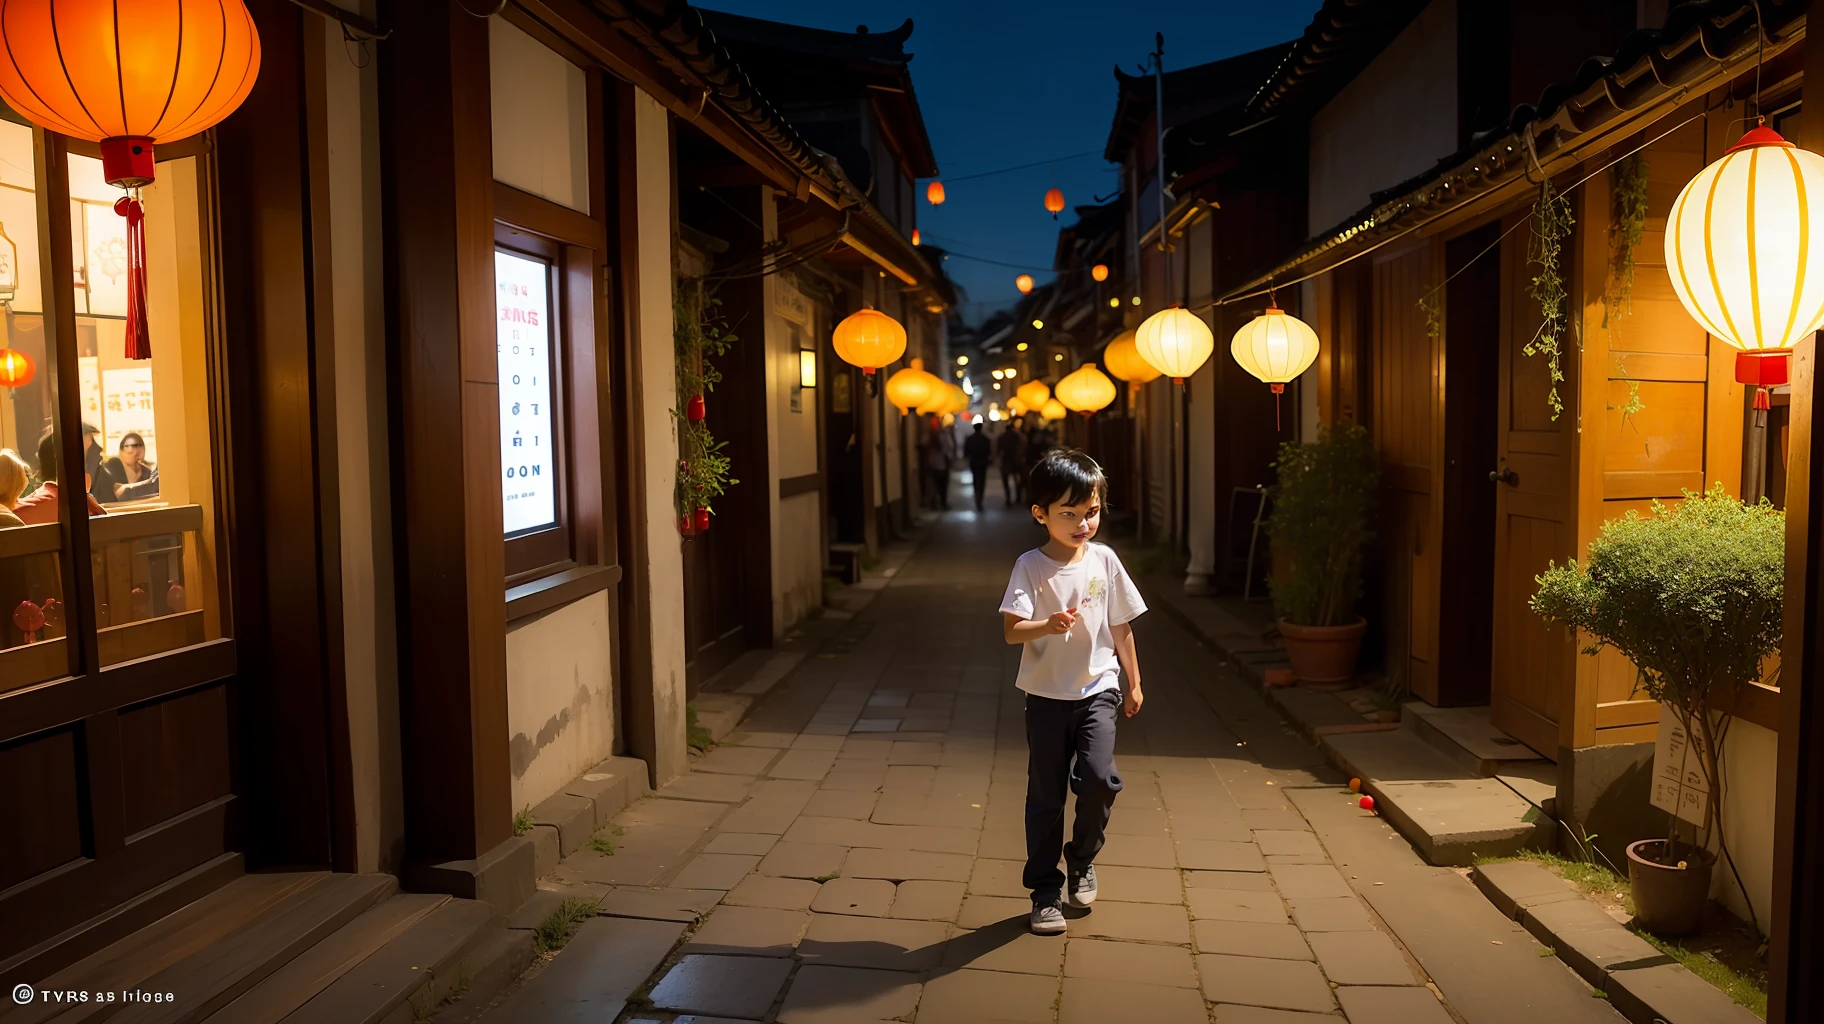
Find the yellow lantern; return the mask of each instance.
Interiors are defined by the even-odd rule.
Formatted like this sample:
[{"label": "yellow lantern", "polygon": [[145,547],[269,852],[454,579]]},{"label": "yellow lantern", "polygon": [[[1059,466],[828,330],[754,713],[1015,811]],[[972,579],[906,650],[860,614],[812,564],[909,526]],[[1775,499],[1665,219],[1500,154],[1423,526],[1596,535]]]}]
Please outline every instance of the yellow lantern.
[{"label": "yellow lantern", "polygon": [[942,383],[923,369],[923,359],[915,357],[910,361],[910,365],[894,373],[885,383],[885,392],[889,402],[898,408],[902,416],[922,405],[931,392],[933,385]]},{"label": "yellow lantern", "polygon": [[1232,339],[1231,354],[1237,363],[1255,377],[1269,384],[1276,402],[1276,430],[1279,424],[1278,403],[1287,383],[1302,374],[1314,362],[1320,345],[1314,330],[1301,320],[1282,311],[1275,305],[1270,305],[1260,315],[1238,330]]},{"label": "yellow lantern", "polygon": [[1016,277],[1015,286],[1022,294],[1026,294],[1030,293],[1034,286],[1034,281],[1031,275],[1022,273]]},{"label": "yellow lantern", "polygon": [[1112,403],[1117,393],[1113,382],[1092,363],[1087,363],[1058,382],[1056,389],[1056,399],[1068,409],[1083,413],[1086,417]]},{"label": "yellow lantern", "polygon": [[1824,223],[1824,156],[1795,147],[1766,126],[1756,126],[1687,184],[1668,213],[1664,249],[1675,295],[1708,333],[1737,349],[1736,381],[1756,387],[1755,409],[1770,408],[1766,388],[1788,382],[1790,348],[1824,324],[1824,255],[1811,245],[1813,227]]},{"label": "yellow lantern", "polygon": [[1027,404],[1016,395],[1008,399],[1007,406],[1007,410],[1011,416],[1024,416],[1029,410]]},{"label": "yellow lantern", "polygon": [[1043,419],[1047,421],[1056,421],[1064,419],[1069,414],[1064,406],[1056,397],[1045,402],[1040,412]]},{"label": "yellow lantern", "polygon": [[1030,409],[1042,409],[1047,400],[1051,397],[1050,388],[1042,382],[1035,380],[1029,380],[1018,388],[1016,392],[1017,397]]},{"label": "yellow lantern", "polygon": [[1140,356],[1136,343],[1136,331],[1129,330],[1116,337],[1105,349],[1103,360],[1109,374],[1136,387],[1156,379],[1161,375],[1159,370]]},{"label": "yellow lantern", "polygon": [[1213,352],[1214,343],[1212,331],[1201,318],[1181,307],[1171,307],[1159,311],[1146,319],[1136,331],[1136,349],[1145,361],[1180,385],[1203,365]]},{"label": "yellow lantern", "polygon": [[835,328],[833,342],[837,354],[845,361],[862,369],[864,374],[873,375],[878,367],[889,365],[904,353],[907,341],[905,328],[892,317],[871,308],[864,308],[849,315]]}]

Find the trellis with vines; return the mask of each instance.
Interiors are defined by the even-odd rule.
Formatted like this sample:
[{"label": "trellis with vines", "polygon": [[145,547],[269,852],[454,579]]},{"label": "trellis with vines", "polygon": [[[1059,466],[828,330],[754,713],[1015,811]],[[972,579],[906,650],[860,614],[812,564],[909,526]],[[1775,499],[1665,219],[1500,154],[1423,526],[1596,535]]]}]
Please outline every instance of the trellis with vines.
[{"label": "trellis with vines", "polygon": [[[1631,313],[1631,297],[1635,274],[1634,251],[1643,239],[1648,207],[1648,167],[1644,154],[1636,153],[1622,159],[1613,169],[1614,181],[1611,221],[1609,230],[1610,264],[1604,295],[1605,307],[1603,325],[1614,338],[1621,318]],[[1624,424],[1645,408],[1638,380],[1627,379],[1628,397],[1622,405],[1615,407],[1622,415]],[[1616,357],[1617,373],[1626,375],[1625,365],[1620,357]]]},{"label": "trellis with vines", "polygon": [[679,457],[674,500],[681,532],[690,537],[705,531],[714,512],[714,502],[740,481],[729,476],[730,461],[724,453],[727,442],[716,439],[706,420],[707,399],[722,376],[712,360],[724,354],[737,339],[718,312],[720,305],[711,288],[698,278],[678,277],[674,288],[674,330],[677,404],[672,411],[678,425]]}]

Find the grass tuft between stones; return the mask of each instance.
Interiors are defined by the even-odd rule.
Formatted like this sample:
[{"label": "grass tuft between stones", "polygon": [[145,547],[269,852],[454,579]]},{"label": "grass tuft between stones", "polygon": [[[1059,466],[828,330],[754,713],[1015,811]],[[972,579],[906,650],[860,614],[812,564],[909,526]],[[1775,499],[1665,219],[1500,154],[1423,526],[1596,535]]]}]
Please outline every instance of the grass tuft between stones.
[{"label": "grass tuft between stones", "polygon": [[535,947],[538,953],[554,953],[563,948],[583,923],[599,910],[599,900],[595,898],[568,897],[535,928]]}]

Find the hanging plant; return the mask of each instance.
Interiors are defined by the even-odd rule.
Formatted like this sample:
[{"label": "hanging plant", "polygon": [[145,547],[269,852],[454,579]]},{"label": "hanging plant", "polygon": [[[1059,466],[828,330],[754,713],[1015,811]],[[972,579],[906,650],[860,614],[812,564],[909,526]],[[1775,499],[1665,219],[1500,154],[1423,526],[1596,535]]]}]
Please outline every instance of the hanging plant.
[{"label": "hanging plant", "polygon": [[1429,339],[1437,340],[1442,332],[1442,290],[1444,286],[1440,284],[1419,299],[1418,304],[1425,318],[1426,333]]},{"label": "hanging plant", "polygon": [[1622,316],[1631,313],[1631,296],[1635,274],[1634,251],[1643,239],[1648,207],[1648,167],[1644,155],[1637,153],[1620,160],[1613,168],[1614,182],[1609,238],[1611,257],[1604,295],[1605,307],[1603,326],[1607,328]]},{"label": "hanging plant", "polygon": [[1564,408],[1557,386],[1564,381],[1562,366],[1562,342],[1568,326],[1568,297],[1560,264],[1565,243],[1575,223],[1568,200],[1556,191],[1549,179],[1543,182],[1533,213],[1535,223],[1528,255],[1529,263],[1537,268],[1529,287],[1529,294],[1540,305],[1541,325],[1522,351],[1528,356],[1545,355],[1550,372],[1551,385],[1547,400],[1555,422]]},{"label": "hanging plant", "polygon": [[680,453],[674,500],[681,532],[689,536],[707,530],[714,501],[739,481],[729,476],[730,460],[722,453],[728,442],[716,440],[706,420],[707,397],[723,377],[712,360],[724,354],[736,339],[717,311],[720,302],[700,279],[677,278],[674,296],[674,330],[677,402],[672,412],[678,424]]}]

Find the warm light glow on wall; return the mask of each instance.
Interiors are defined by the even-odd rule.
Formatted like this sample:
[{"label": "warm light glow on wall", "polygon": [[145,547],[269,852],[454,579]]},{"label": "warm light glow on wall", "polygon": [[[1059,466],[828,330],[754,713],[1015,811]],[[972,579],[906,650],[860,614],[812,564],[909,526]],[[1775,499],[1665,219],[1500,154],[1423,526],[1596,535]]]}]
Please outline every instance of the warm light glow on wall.
[{"label": "warm light glow on wall", "polygon": [[805,388],[816,388],[817,371],[816,353],[812,350],[800,350],[800,387]]}]

